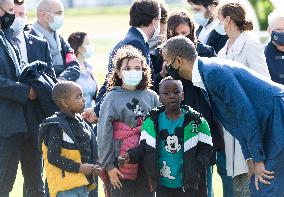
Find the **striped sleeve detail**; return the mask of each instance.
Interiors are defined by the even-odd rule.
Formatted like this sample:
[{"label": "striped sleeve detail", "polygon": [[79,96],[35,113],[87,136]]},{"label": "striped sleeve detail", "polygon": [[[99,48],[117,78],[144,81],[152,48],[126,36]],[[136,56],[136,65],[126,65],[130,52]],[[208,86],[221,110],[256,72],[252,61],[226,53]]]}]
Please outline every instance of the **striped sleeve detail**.
[{"label": "striped sleeve detail", "polygon": [[198,128],[199,132],[198,137],[199,135],[199,141],[201,141],[202,142],[210,145],[213,146],[211,134],[209,126],[207,122],[204,118],[201,118],[201,123]]},{"label": "striped sleeve detail", "polygon": [[142,140],[146,140],[146,143],[150,146],[154,148],[156,148],[156,134],[155,130],[154,123],[151,119],[150,117],[146,119],[143,123],[141,130],[140,143]]}]

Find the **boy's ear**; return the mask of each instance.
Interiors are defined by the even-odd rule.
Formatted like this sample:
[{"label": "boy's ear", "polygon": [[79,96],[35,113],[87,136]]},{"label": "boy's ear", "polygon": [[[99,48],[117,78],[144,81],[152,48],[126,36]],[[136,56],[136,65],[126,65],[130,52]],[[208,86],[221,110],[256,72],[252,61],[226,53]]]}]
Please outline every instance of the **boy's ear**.
[{"label": "boy's ear", "polygon": [[60,102],[62,107],[67,108],[68,108],[69,104],[68,105],[68,100],[66,99],[62,99]]}]

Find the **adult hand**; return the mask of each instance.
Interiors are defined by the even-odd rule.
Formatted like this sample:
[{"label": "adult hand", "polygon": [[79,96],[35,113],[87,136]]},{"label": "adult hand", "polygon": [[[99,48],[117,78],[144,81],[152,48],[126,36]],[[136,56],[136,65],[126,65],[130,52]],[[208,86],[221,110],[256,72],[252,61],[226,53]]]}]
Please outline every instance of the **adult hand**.
[{"label": "adult hand", "polygon": [[95,169],[95,165],[87,163],[83,163],[85,164],[81,164],[80,167],[79,171],[84,174],[86,175],[90,175]]},{"label": "adult hand", "polygon": [[102,170],[101,166],[99,165],[94,165],[94,169],[95,168],[92,173],[94,177],[98,176]]},{"label": "adult hand", "polygon": [[249,179],[253,176],[254,172],[254,163],[252,159],[248,159],[247,161],[248,169],[249,169],[248,176]]},{"label": "adult hand", "polygon": [[109,171],[108,172],[109,177],[112,185],[114,188],[114,189],[116,188],[121,189],[122,187],[122,183],[120,181],[119,176],[124,177],[124,175],[116,168],[114,168]]},{"label": "adult hand", "polygon": [[126,155],[122,155],[118,157],[118,164],[119,166],[123,166],[125,164],[129,163],[130,158],[128,153],[124,154]]},{"label": "adult hand", "polygon": [[34,91],[33,87],[30,87],[29,93],[29,97],[28,95],[29,100],[35,100],[37,98],[37,94],[35,90]]},{"label": "adult hand", "polygon": [[87,108],[89,109],[85,109],[83,113],[81,114],[83,117],[85,119],[89,122],[93,124],[96,124],[98,121],[98,117],[95,115],[94,110],[93,108]]},{"label": "adult hand", "polygon": [[254,168],[255,172],[255,186],[258,191],[259,189],[259,187],[258,183],[260,182],[266,185],[270,185],[271,183],[268,181],[264,179],[269,179],[269,180],[274,178],[275,177],[271,175],[275,173],[274,172],[266,170],[265,167],[264,162],[255,162]]},{"label": "adult hand", "polygon": [[164,78],[168,73],[166,69],[166,65],[167,64],[163,63],[161,72],[160,73],[161,77]]}]

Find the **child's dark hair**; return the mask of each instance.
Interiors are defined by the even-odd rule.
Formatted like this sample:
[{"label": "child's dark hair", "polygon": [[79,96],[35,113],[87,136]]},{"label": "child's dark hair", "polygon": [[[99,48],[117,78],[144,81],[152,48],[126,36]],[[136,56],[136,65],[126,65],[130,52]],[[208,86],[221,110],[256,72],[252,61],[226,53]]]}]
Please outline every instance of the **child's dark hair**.
[{"label": "child's dark hair", "polygon": [[176,80],[171,77],[172,76],[168,76],[168,77],[163,78],[159,84],[159,90],[160,92],[160,88],[162,84],[168,81],[176,81],[178,83],[182,90],[183,92],[183,85],[181,81],[180,80]]},{"label": "child's dark hair", "polygon": [[108,89],[110,90],[115,86],[121,86],[122,84],[122,80],[119,76],[119,72],[121,68],[124,61],[125,60],[127,60],[127,65],[130,59],[136,59],[140,61],[142,65],[142,79],[141,81],[136,87],[137,90],[143,90],[148,88],[151,87],[151,76],[149,68],[149,66],[147,63],[146,59],[143,55],[141,51],[134,47],[130,45],[126,45],[118,49],[115,55],[112,60],[114,67],[114,68],[108,78],[109,86],[108,84]]},{"label": "child's dark hair", "polygon": [[68,99],[71,95],[71,88],[75,86],[80,87],[80,85],[72,81],[60,81],[53,87],[52,94],[52,99],[59,108],[61,108],[61,101],[64,99]]}]

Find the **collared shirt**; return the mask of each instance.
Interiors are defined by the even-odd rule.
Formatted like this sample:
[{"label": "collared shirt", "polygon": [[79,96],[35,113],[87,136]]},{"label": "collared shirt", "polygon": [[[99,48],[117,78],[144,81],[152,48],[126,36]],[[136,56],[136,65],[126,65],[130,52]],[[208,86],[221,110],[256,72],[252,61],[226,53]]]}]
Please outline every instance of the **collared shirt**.
[{"label": "collared shirt", "polygon": [[199,34],[198,39],[201,43],[206,44],[209,38],[210,34],[214,29],[217,24],[217,21],[212,21],[212,22],[207,25],[208,26],[203,27]]},{"label": "collared shirt", "polygon": [[198,58],[196,58],[196,59],[193,66],[192,75],[192,81],[193,85],[200,88],[204,90],[206,90],[200,74],[198,67]]},{"label": "collared shirt", "polygon": [[266,62],[266,60],[263,49],[259,42],[253,38],[253,34],[245,32],[242,32],[236,39],[230,48],[228,47],[229,41],[229,39],[223,48],[219,51],[218,56],[219,57],[231,60],[236,61],[253,70],[265,77],[269,78],[270,80],[270,76]]},{"label": "collared shirt", "polygon": [[17,35],[17,39],[19,40],[19,43],[18,43],[22,58],[22,62],[23,60],[26,64],[27,66],[28,60],[27,51],[25,38],[24,35],[23,31],[22,31]]},{"label": "collared shirt", "polygon": [[148,38],[145,32],[143,32],[143,30],[141,28],[137,27],[136,28],[142,35],[144,39],[145,43],[147,43],[149,39]]}]

